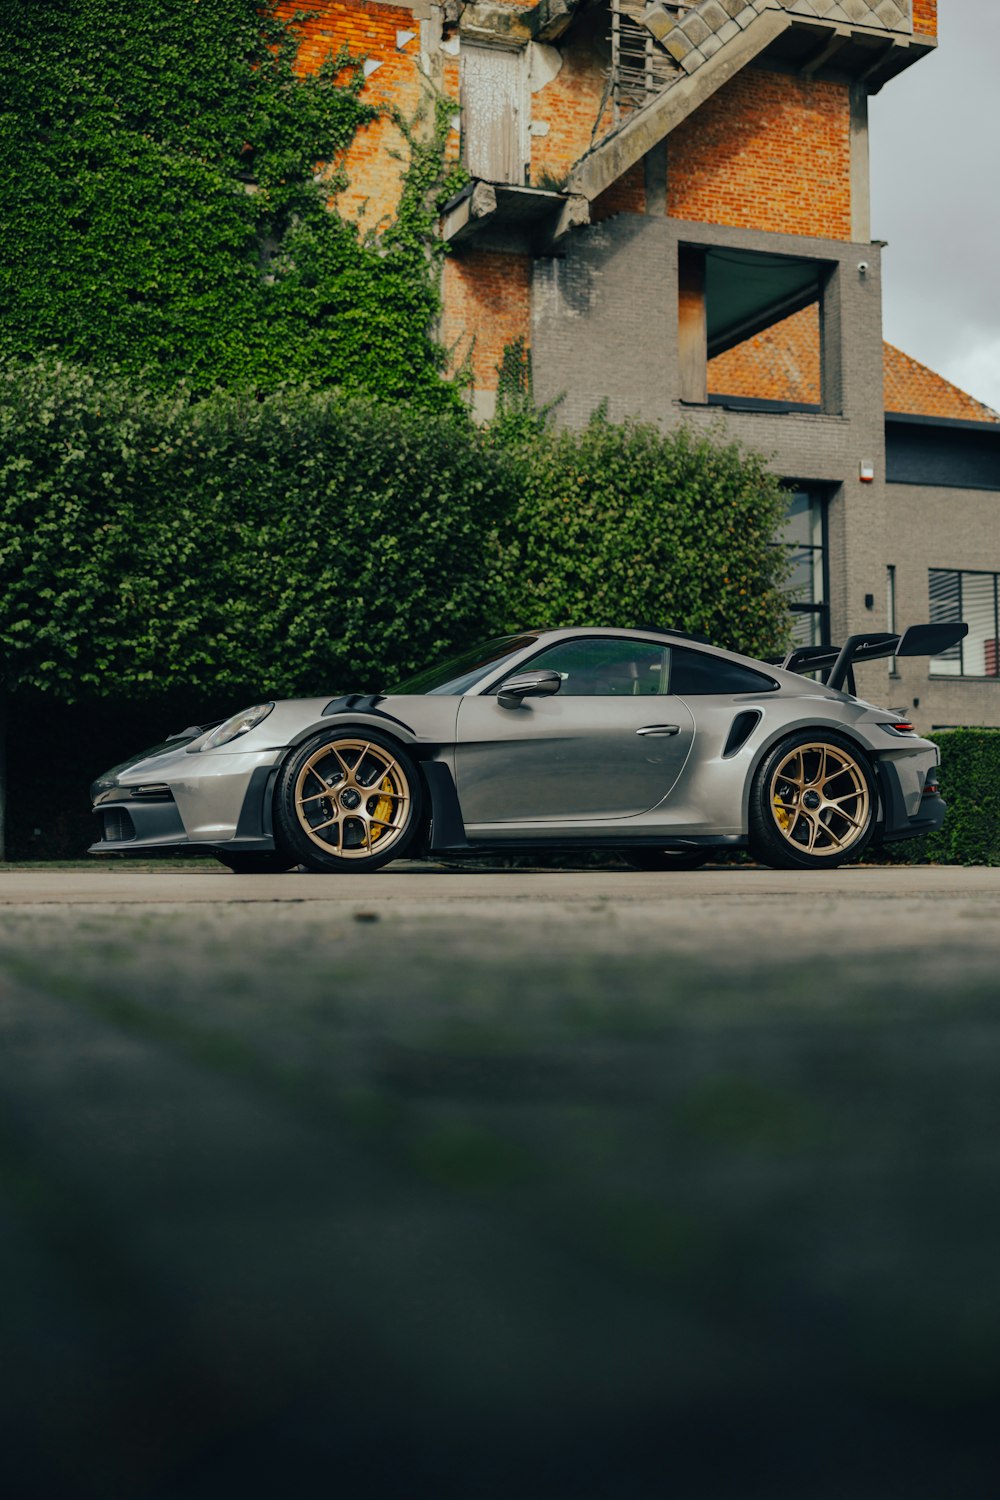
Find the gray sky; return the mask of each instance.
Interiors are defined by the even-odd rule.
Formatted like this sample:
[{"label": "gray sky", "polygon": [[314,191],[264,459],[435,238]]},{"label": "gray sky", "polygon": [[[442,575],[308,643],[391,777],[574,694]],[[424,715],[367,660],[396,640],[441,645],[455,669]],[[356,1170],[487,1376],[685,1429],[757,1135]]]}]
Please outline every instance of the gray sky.
[{"label": "gray sky", "polygon": [[872,235],[890,242],[884,254],[884,333],[888,340],[1000,412],[1000,12],[1000,0],[939,0],[939,46],[937,54],[923,59],[888,84],[871,100]]}]

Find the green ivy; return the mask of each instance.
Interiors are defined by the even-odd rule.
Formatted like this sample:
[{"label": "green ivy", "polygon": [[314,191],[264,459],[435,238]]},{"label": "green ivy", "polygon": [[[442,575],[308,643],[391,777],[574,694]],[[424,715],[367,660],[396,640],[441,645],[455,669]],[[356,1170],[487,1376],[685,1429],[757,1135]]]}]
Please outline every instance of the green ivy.
[{"label": "green ivy", "polygon": [[364,101],[361,60],[340,53],[309,78],[295,76],[296,30],[276,17],[270,0],[0,0],[0,352],[30,358],[44,349],[89,365],[114,366],[166,391],[184,381],[195,394],[220,386],[270,391],[287,382],[345,387],[440,408],[458,403],[458,393],[444,377],[445,354],[430,335],[440,306],[433,220],[436,200],[456,186],[443,167],[448,101],[431,99],[416,120],[397,119],[408,148],[398,220],[374,237],[329,209],[329,196],[344,174],[318,179],[317,162],[333,163],[384,110]]}]

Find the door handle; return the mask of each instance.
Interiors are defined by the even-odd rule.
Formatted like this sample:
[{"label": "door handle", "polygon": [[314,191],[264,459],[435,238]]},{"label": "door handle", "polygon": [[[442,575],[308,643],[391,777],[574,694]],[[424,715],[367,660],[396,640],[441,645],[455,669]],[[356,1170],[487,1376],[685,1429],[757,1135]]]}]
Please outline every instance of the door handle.
[{"label": "door handle", "polygon": [[667,724],[663,725],[652,725],[639,728],[636,732],[637,735],[650,737],[657,736],[666,737],[676,735],[680,733],[680,726],[675,724]]}]

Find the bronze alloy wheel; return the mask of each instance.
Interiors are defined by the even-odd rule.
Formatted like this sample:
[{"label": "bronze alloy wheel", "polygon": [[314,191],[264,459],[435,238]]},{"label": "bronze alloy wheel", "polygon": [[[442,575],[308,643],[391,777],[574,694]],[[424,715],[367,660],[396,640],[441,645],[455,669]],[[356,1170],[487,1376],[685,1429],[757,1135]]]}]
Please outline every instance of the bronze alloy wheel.
[{"label": "bronze alloy wheel", "polygon": [[831,867],[861,853],[873,828],[876,794],[872,769],[863,753],[839,735],[823,732],[788,739],[773,750],[758,772],[751,797],[751,848],[763,862],[788,867]]},{"label": "bronze alloy wheel", "polygon": [[403,851],[419,809],[420,789],[416,771],[403,751],[384,736],[350,732],[340,735],[326,735],[303,746],[284,768],[276,798],[277,829],[283,846],[310,868],[328,870],[351,868],[358,870],[377,868]]}]

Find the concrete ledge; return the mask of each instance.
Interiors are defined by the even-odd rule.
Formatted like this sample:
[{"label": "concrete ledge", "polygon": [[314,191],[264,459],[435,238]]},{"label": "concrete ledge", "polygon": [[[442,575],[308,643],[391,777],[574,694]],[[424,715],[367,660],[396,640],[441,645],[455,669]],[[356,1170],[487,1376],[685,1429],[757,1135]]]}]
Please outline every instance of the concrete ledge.
[{"label": "concrete ledge", "polygon": [[570,230],[588,224],[590,219],[589,202],[581,195],[557,193],[545,190],[475,181],[448,205],[440,221],[441,239],[455,247],[494,249],[511,253],[539,255],[549,254]]}]

